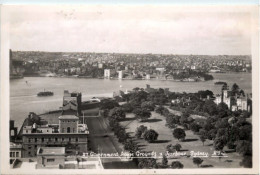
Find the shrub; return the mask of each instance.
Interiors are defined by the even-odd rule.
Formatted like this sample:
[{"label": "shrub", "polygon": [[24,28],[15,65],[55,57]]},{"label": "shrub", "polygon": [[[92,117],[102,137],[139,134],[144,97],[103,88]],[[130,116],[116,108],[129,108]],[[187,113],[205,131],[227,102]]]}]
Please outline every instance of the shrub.
[{"label": "shrub", "polygon": [[199,168],[199,165],[204,161],[202,159],[198,157],[194,157],[193,159],[193,163],[197,165]]},{"label": "shrub", "polygon": [[174,128],[173,135],[173,136],[179,140],[180,139],[185,139],[186,135],[185,131],[184,130],[180,128],[176,128],[175,130]]},{"label": "shrub", "polygon": [[142,109],[138,108],[134,110],[133,113],[134,113],[136,118],[138,119],[142,119],[140,120],[142,121],[146,120],[151,117],[151,112],[150,112],[145,109]]},{"label": "shrub", "polygon": [[135,136],[138,138],[141,138],[144,133],[147,129],[147,127],[143,125],[140,125],[140,126],[136,128]]},{"label": "shrub", "polygon": [[150,130],[146,130],[144,134],[144,139],[149,142],[151,143],[152,142],[156,140],[157,140],[159,134],[154,130],[152,129],[148,129]]},{"label": "shrub", "polygon": [[173,161],[171,165],[172,168],[175,169],[182,169],[184,167],[182,163],[178,161]]},{"label": "shrub", "polygon": [[139,159],[138,167],[142,169],[159,168],[158,167],[158,166],[156,162],[156,159],[152,158],[142,158],[144,159]]}]

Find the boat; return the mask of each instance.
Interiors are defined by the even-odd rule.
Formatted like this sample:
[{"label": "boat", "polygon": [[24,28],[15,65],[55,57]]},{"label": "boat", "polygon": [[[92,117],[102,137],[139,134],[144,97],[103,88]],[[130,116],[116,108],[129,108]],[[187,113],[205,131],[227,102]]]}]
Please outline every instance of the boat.
[{"label": "boat", "polygon": [[50,91],[44,91],[46,90],[43,91],[38,93],[37,96],[41,97],[46,96],[53,96],[54,94],[54,93]]},{"label": "boat", "polygon": [[218,81],[213,84],[217,85],[227,85],[227,83],[222,81]]}]

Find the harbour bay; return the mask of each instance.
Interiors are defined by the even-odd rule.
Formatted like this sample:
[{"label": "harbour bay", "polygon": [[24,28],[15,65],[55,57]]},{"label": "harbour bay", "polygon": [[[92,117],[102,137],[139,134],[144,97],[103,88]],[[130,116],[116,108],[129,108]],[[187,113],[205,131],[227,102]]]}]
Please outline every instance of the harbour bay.
[{"label": "harbour bay", "polygon": [[[59,109],[62,105],[63,91],[65,90],[82,92],[83,101],[94,97],[112,97],[114,91],[123,90],[121,91],[131,90],[136,87],[145,88],[146,84],[150,85],[154,88],[169,88],[170,91],[175,92],[196,92],[200,90],[211,90],[215,95],[220,93],[221,85],[214,85],[216,81],[226,81],[230,87],[235,83],[247,93],[252,93],[252,73],[221,73],[219,74],[211,74],[216,78],[212,81],[198,82],[177,82],[169,80],[160,80],[156,79],[146,80],[120,80],[98,79],[71,78],[49,77],[26,77],[22,79],[18,79],[10,80],[10,119],[15,120],[15,124],[19,129],[29,112],[34,112],[38,114]],[[37,97],[37,93],[44,90],[54,92],[54,96],[46,97]]]}]

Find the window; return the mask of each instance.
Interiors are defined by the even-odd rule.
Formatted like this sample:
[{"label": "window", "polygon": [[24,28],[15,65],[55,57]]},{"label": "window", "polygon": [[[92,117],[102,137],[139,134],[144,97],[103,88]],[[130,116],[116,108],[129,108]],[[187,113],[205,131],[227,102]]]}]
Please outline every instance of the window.
[{"label": "window", "polygon": [[49,130],[46,131],[49,132]]},{"label": "window", "polygon": [[47,159],[47,162],[54,162],[56,160],[54,159]]},{"label": "window", "polygon": [[16,152],[16,157],[19,157],[19,152]]},{"label": "window", "polygon": [[28,133],[28,130],[26,130],[26,133]]},{"label": "window", "polygon": [[41,141],[44,142],[44,138],[41,138]]},{"label": "window", "polygon": [[28,140],[29,144],[31,142],[31,138],[29,138]]},{"label": "window", "polygon": [[28,150],[29,149],[33,148],[30,146],[32,145],[28,146]]},{"label": "window", "polygon": [[71,138],[69,138],[69,141],[71,141]]},{"label": "window", "polygon": [[73,128],[73,133],[75,133],[75,128]]},{"label": "window", "polygon": [[56,143],[58,140],[58,138],[55,138]]},{"label": "window", "polygon": [[64,133],[65,132],[63,127],[62,129],[62,133]]},{"label": "window", "polygon": [[37,145],[35,145],[35,148],[37,148]]},{"label": "window", "polygon": [[31,155],[31,152],[29,150],[28,154]]},{"label": "window", "polygon": [[10,156],[11,158],[13,154],[11,153],[13,152],[10,152]]},{"label": "window", "polygon": [[48,141],[51,141],[51,138],[48,138]]},{"label": "window", "polygon": [[37,138],[35,138],[35,142],[37,142]]},{"label": "window", "polygon": [[67,127],[67,133],[70,133],[70,127]]},{"label": "window", "polygon": [[64,138],[62,138],[62,141],[64,141]]},{"label": "window", "polygon": [[78,142],[78,138],[76,138],[76,142]]}]

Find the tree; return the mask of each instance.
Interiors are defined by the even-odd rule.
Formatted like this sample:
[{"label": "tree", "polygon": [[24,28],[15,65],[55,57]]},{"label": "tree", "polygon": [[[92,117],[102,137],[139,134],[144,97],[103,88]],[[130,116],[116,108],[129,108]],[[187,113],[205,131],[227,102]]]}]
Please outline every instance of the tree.
[{"label": "tree", "polygon": [[35,122],[37,125],[41,125],[41,118],[36,114],[34,112],[30,112],[27,119],[27,125],[30,126],[34,124]]},{"label": "tree", "polygon": [[161,106],[159,106],[155,108],[155,112],[161,114],[162,116],[164,108],[164,107],[160,105]]},{"label": "tree", "polygon": [[141,107],[142,109],[146,109],[148,111],[154,111],[155,106],[153,102],[147,101],[145,101],[141,103]]},{"label": "tree", "polygon": [[115,128],[119,128],[119,124],[117,120],[113,118],[109,118],[109,125],[113,131]]},{"label": "tree", "polygon": [[204,105],[203,108],[203,112],[205,112],[211,115],[213,115],[217,113],[217,105],[211,100],[206,100]]},{"label": "tree", "polygon": [[240,89],[238,85],[235,83],[234,83],[231,90],[232,96],[233,96],[237,94],[239,95],[239,89]]},{"label": "tree", "polygon": [[125,130],[124,128],[124,130],[120,130],[118,133],[118,140],[120,143],[124,143],[129,137]]},{"label": "tree", "polygon": [[178,123],[179,123],[179,120],[180,116],[172,115],[174,114],[169,114],[168,116],[167,114],[166,121],[166,126],[168,126],[170,128],[175,128]]},{"label": "tree", "polygon": [[100,104],[100,109],[104,110],[107,109],[113,109],[115,107],[119,107],[118,101],[117,103],[115,100],[104,99],[106,100],[102,100]]},{"label": "tree", "polygon": [[218,151],[222,151],[226,143],[226,141],[222,138],[216,138],[214,141],[214,148]]},{"label": "tree", "polygon": [[186,135],[185,131],[184,130],[180,128],[176,128],[175,130],[174,128],[173,135],[173,136],[179,140],[180,139],[185,139]]},{"label": "tree", "polygon": [[171,153],[175,152],[176,151],[180,151],[182,147],[180,144],[176,144],[176,145],[169,144],[168,146],[167,144],[166,150]]},{"label": "tree", "polygon": [[175,169],[182,169],[184,167],[182,163],[178,161],[173,161],[171,165],[172,168]]},{"label": "tree", "polygon": [[122,109],[127,113],[131,113],[134,109],[132,105],[130,103],[126,103],[122,105],[121,104]]},{"label": "tree", "polygon": [[222,102],[218,104],[217,107],[217,112],[219,117],[222,118],[227,117],[228,116],[230,112],[228,108],[227,104],[226,104],[223,102]]},{"label": "tree", "polygon": [[164,154],[162,160],[162,165],[165,166],[167,166],[168,162],[168,160],[166,156]]},{"label": "tree", "polygon": [[136,118],[141,120],[142,121],[146,120],[151,117],[151,112],[150,112],[145,109],[142,109],[138,108],[134,110],[133,113],[134,113]]},{"label": "tree", "polygon": [[182,147],[180,144],[177,144],[173,147],[175,147],[176,151],[180,151]]},{"label": "tree", "polygon": [[144,132],[144,139],[150,143],[156,140],[157,140],[157,139],[159,135],[155,130],[151,129],[147,130]]},{"label": "tree", "polygon": [[248,141],[244,140],[239,140],[241,141],[238,141],[236,148],[236,152],[237,152],[242,155],[244,156],[247,155],[252,155],[252,143]]},{"label": "tree", "polygon": [[138,145],[134,142],[132,141],[134,140],[126,140],[126,142],[124,144],[124,149],[130,151],[130,153],[135,153],[138,149]]},{"label": "tree", "polygon": [[205,142],[207,137],[205,135],[201,135],[199,136],[201,141],[203,144],[204,147],[204,142]]},{"label": "tree", "polygon": [[140,126],[136,128],[135,136],[138,138],[141,138],[144,133],[147,129],[147,127],[143,125],[140,125]]},{"label": "tree", "polygon": [[242,166],[246,168],[252,168],[252,156],[244,156],[241,162],[240,161],[240,166]]},{"label": "tree", "polygon": [[125,116],[125,111],[120,107],[117,107],[113,108],[111,111],[110,109],[109,116],[111,118],[115,118],[113,119],[120,120],[125,119],[126,115]]},{"label": "tree", "polygon": [[144,159],[139,159],[138,167],[142,169],[144,169],[157,168],[158,166],[156,162],[156,159],[152,158],[142,158]]},{"label": "tree", "polygon": [[200,137],[199,135],[201,141],[202,141],[204,147],[204,142],[205,142],[207,138],[207,134],[206,130],[202,129],[200,129],[199,133]]},{"label": "tree", "polygon": [[200,164],[202,164],[203,160],[202,159],[198,157],[194,157],[193,159],[193,163],[197,165],[199,168]]},{"label": "tree", "polygon": [[200,127],[201,128],[199,124],[198,126],[198,124],[194,122],[190,124],[190,130],[194,132],[199,132]]}]

